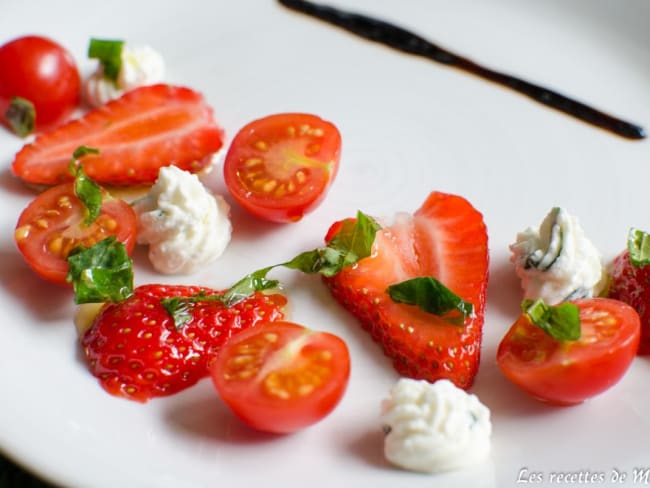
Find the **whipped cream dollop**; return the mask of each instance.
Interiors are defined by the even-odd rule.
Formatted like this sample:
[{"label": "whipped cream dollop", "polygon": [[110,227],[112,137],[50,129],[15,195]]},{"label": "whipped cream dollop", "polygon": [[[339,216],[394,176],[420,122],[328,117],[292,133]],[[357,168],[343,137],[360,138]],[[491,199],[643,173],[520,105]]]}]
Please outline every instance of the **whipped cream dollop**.
[{"label": "whipped cream dollop", "polygon": [[481,403],[476,395],[470,394],[457,387],[450,380],[439,380],[432,384],[426,381],[401,378],[390,391],[390,395],[382,403],[381,421],[385,431],[384,452],[387,460],[399,467],[410,470],[422,472],[437,472],[453,470],[481,462],[488,457],[490,450],[490,440],[492,428],[489,409]]},{"label": "whipped cream dollop", "polygon": [[138,222],[137,243],[149,245],[149,257],[155,269],[165,274],[187,274],[216,259],[223,253],[230,241],[232,229],[229,217],[230,205],[220,196],[211,194],[196,176],[175,166],[168,166],[160,169],[158,178],[147,195],[135,201],[133,206]]},{"label": "whipped cream dollop", "polygon": [[533,300],[542,299],[548,304],[557,304],[570,299],[598,296],[606,285],[606,272],[600,253],[586,236],[577,219],[571,215],[563,208],[555,207],[547,215],[538,228],[530,227],[517,235],[515,243],[510,246],[511,253],[511,261],[514,265],[524,291],[524,298]]},{"label": "whipped cream dollop", "polygon": [[84,88],[85,99],[90,106],[97,107],[119,97],[126,92],[138,87],[157,83],[163,81],[165,73],[165,64],[162,55],[149,46],[136,47],[132,48],[124,44],[122,50],[120,70],[116,82],[104,76],[103,68],[100,63],[95,72],[85,81]]}]

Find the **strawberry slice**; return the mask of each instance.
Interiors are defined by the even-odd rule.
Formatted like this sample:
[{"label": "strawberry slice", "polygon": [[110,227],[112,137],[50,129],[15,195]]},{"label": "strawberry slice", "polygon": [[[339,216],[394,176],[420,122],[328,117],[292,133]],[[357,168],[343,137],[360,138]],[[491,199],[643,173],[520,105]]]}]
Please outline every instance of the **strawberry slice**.
[{"label": "strawberry slice", "polygon": [[[431,381],[446,378],[462,388],[470,388],[479,366],[488,272],[488,249],[486,228],[481,215],[468,201],[459,196],[433,192],[414,215],[402,213],[395,216],[394,222],[377,233],[371,255],[325,280],[335,298],[358,319],[393,361],[396,369],[403,376]],[[457,295],[474,306],[474,315],[465,318],[463,325],[455,325],[445,318],[428,313],[415,306],[394,302],[387,292],[388,286],[421,276],[430,276],[435,278]]]},{"label": "strawberry slice", "polygon": [[33,143],[25,145],[17,155],[12,166],[13,173],[29,183],[43,185],[53,185],[73,178],[68,169],[70,155],[78,147],[83,145],[98,148],[100,153],[83,157],[83,165],[88,176],[99,183],[119,185],[130,185],[155,182],[160,166],[175,165],[185,170],[196,172],[209,164],[211,155],[223,146],[224,132],[214,121],[212,109],[205,102],[202,95],[188,88],[160,84],[137,88],[117,99],[53,130],[39,135]]},{"label": "strawberry slice", "polygon": [[88,330],[83,334],[81,342],[92,374],[98,377],[103,388],[111,394],[142,402],[154,397],[169,395],[189,387],[209,374],[209,367],[225,341],[237,332],[257,325],[260,321],[269,322],[284,318],[283,308],[287,301],[283,295],[256,293],[229,308],[216,299],[187,303],[186,318],[180,326],[161,303],[164,298],[194,296],[203,292],[207,297],[221,292],[205,288],[192,286],[170,286],[154,284],[139,286],[128,299],[120,302],[104,305]]}]

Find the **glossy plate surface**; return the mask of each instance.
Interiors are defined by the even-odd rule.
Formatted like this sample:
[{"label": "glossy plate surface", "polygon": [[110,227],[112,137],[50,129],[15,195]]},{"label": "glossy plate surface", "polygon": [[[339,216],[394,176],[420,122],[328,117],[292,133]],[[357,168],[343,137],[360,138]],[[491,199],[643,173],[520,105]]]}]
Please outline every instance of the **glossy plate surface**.
[{"label": "glossy plate surface", "polygon": [[[27,33],[46,34],[70,48],[86,75],[95,65],[84,58],[89,37],[122,38],[133,44],[150,44],[165,56],[169,80],[204,92],[230,139],[246,122],[276,112],[312,112],[337,124],[343,136],[343,150],[339,174],[325,202],[301,222],[283,226],[259,222],[233,205],[234,237],[221,260],[194,276],[166,278],[151,271],[144,248],[137,251],[136,282],[169,282],[227,287],[246,273],[318,245],[331,222],[362,210],[377,217],[416,209],[432,189],[462,194],[483,212],[489,229],[491,265],[482,365],[473,390],[491,408],[494,432],[491,460],[478,467],[442,475],[418,475],[391,468],[383,459],[378,405],[397,378],[386,358],[346,312],[340,309],[317,278],[276,273],[285,283],[294,321],[343,336],[352,351],[353,368],[348,393],[332,415],[314,427],[292,436],[276,437],[255,433],[232,417],[206,381],[181,394],[141,405],[108,396],[87,372],[76,341],[71,293],[36,279],[19,256],[12,239],[16,219],[34,193],[10,175],[10,163],[24,141],[0,130],[0,308],[3,312],[0,364],[0,449],[35,473],[64,486],[104,487],[127,486],[147,487],[278,486],[366,486],[381,487],[510,486],[536,472],[550,485],[552,473],[594,474],[606,484],[620,472],[631,487],[635,469],[649,467],[650,359],[638,357],[626,377],[610,391],[581,406],[555,409],[533,401],[510,385],[495,367],[496,344],[518,314],[521,293],[509,257],[508,246],[527,225],[537,225],[552,206],[563,206],[576,216],[607,262],[624,247],[629,226],[649,229],[650,141],[627,141],[538,105],[521,96],[461,72],[389,50],[287,10],[272,0],[228,1],[88,2],[64,0],[55,2],[6,2],[0,17],[0,43]],[[436,1],[340,0],[336,5],[388,19],[484,64],[545,85],[650,128],[650,4],[645,0],[536,0]],[[206,181],[214,191],[225,193],[219,168]]]}]

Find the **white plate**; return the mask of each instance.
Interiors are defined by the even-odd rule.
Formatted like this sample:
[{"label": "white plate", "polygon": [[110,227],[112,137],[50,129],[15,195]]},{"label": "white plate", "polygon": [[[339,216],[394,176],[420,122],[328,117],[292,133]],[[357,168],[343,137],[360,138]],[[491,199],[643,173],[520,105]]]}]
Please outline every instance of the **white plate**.
[{"label": "white plate", "polygon": [[[521,293],[508,258],[507,246],[525,226],[538,223],[550,207],[560,205],[579,217],[586,232],[608,261],[623,248],[629,226],[650,229],[648,187],[650,180],[650,147],[648,141],[630,142],[540,106],[523,97],[463,73],[375,45],[282,8],[273,1],[114,1],[101,3],[45,0],[37,2],[5,2],[0,20],[0,43],[29,32],[49,35],[70,48],[86,74],[94,64],[84,58],[89,37],[123,38],[134,44],[150,44],[165,54],[170,80],[203,91],[230,137],[246,122],[277,111],[309,111],[335,122],[343,133],[344,147],[339,176],[323,205],[298,224],[279,226],[259,222],[234,207],[235,238],[224,257],[209,269],[190,277],[162,278],[149,270],[143,249],[138,251],[137,283],[164,281],[226,287],[248,272],[318,245],[331,222],[360,210],[378,216],[416,209],[432,189],[462,194],[484,213],[490,236],[491,270],[482,364],[473,390],[492,410],[494,429],[491,461],[468,470],[437,476],[419,475],[393,469],[384,462],[378,419],[379,403],[397,377],[386,358],[346,312],[338,307],[317,278],[284,274],[295,321],[340,334],[352,349],[353,370],[348,393],[331,417],[299,434],[278,438],[255,433],[234,419],[205,381],[179,395],[141,405],[107,395],[86,370],[76,342],[71,294],[37,279],[18,256],[12,237],[17,216],[33,194],[10,175],[9,166],[22,141],[0,130],[0,191],[3,207],[0,219],[0,308],[3,312],[0,360],[0,449],[39,475],[69,487],[164,487],[253,486],[256,482],[287,486],[424,486],[511,486],[525,469],[540,473],[549,482],[552,473],[602,473],[607,485],[616,469],[631,486],[635,469],[650,465],[649,359],[637,358],[626,377],[607,393],[581,406],[555,409],[532,401],[509,384],[494,366],[496,344],[517,315]],[[550,0],[428,1],[348,0],[336,4],[389,19],[476,60],[559,90],[650,128],[650,4],[645,0]],[[210,180],[213,188],[225,192],[218,170]]]}]

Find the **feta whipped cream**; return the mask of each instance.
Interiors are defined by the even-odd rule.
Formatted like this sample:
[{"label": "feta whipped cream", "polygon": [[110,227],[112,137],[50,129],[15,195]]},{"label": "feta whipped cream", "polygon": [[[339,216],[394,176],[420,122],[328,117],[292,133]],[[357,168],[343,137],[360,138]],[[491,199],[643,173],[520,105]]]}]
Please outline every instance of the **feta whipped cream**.
[{"label": "feta whipped cream", "polygon": [[541,299],[551,305],[572,299],[597,296],[602,292],[606,284],[607,276],[601,255],[594,245],[587,238],[577,219],[570,215],[564,208],[555,207],[547,215],[538,228],[530,227],[517,235],[515,243],[510,246],[511,259],[524,291],[524,298],[534,300]]},{"label": "feta whipped cream", "polygon": [[488,457],[490,450],[490,440],[492,428],[489,409],[481,403],[476,395],[470,394],[457,387],[450,380],[439,380],[432,384],[424,380],[401,378],[390,391],[390,395],[382,403],[381,421],[385,431],[384,452],[387,460],[395,465],[405,469],[421,472],[439,472],[457,469],[481,462]]},{"label": "feta whipped cream", "polygon": [[158,178],[148,194],[132,203],[138,222],[137,243],[149,245],[149,259],[156,270],[168,274],[187,274],[216,259],[222,254],[230,241],[232,229],[229,217],[230,205],[220,196],[215,196],[208,191],[196,175],[180,169],[175,166],[168,166],[160,169]]},{"label": "feta whipped cream", "polygon": [[111,100],[118,98],[126,92],[140,86],[150,85],[163,81],[165,73],[165,64],[161,55],[151,47],[147,46],[132,48],[125,44],[123,44],[120,69],[116,82],[104,76],[103,67],[99,64],[98,69],[85,81],[84,90],[85,99],[90,106],[95,107],[101,106]]}]

